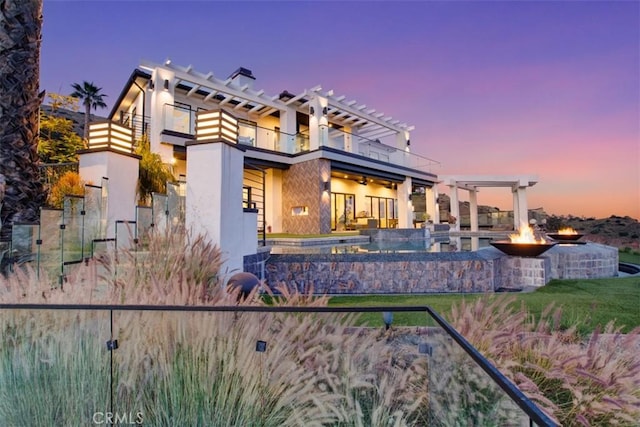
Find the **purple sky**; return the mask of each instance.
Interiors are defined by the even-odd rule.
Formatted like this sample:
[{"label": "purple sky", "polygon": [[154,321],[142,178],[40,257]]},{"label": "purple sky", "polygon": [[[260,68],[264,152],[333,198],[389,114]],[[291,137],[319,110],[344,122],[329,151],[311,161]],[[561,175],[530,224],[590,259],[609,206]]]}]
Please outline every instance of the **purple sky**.
[{"label": "purple sky", "polygon": [[[442,162],[437,174],[537,174],[540,182],[529,191],[529,207],[544,207],[548,213],[606,217],[613,214],[640,217],[640,2],[547,2],[438,2],[356,1],[352,2],[74,1],[45,0],[40,86],[49,92],[70,94],[72,82],[91,81],[103,88],[110,109],[130,74],[142,59],[158,62],[171,58],[174,63],[225,78],[241,65],[252,70],[257,79],[254,87],[274,95],[284,90],[296,93],[319,84],[415,127],[411,139],[413,152]],[[512,194],[506,189],[482,189],[477,202],[511,210]]]}]

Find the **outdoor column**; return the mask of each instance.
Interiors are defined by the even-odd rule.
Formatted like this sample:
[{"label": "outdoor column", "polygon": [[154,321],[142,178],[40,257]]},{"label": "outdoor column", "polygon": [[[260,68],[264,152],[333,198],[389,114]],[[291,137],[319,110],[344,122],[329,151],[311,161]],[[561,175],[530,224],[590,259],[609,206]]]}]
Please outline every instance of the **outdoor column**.
[{"label": "outdoor column", "polygon": [[437,198],[438,196],[436,188],[432,187],[425,187],[426,210],[429,215],[429,219],[435,224],[438,224],[440,219],[437,204]]},{"label": "outdoor column", "polygon": [[[516,225],[516,229],[520,228],[520,224],[528,224],[528,209],[526,195],[526,187],[518,187],[514,194],[517,201],[518,221],[519,221]],[[515,211],[516,207],[514,205],[514,218],[515,216]]]},{"label": "outdoor column", "polygon": [[398,228],[413,228],[413,206],[409,197],[412,191],[412,181],[410,177],[407,177],[397,188],[398,212]]},{"label": "outdoor column", "polygon": [[460,218],[458,196],[458,191],[457,184],[450,184],[450,215],[456,218],[455,224],[449,229],[459,231],[460,229]]},{"label": "outdoor column", "polygon": [[518,228],[519,230],[520,224],[519,210],[518,203],[517,190],[512,188],[513,206],[514,228],[517,232]]},{"label": "outdoor column", "polygon": [[[150,94],[150,99],[149,103],[150,107],[149,116],[155,118],[150,122],[149,131],[150,146],[151,152],[160,154],[161,158],[164,163],[171,163],[173,156],[173,146],[166,144],[161,144],[161,134],[163,130],[175,130],[173,121],[174,113],[175,72],[166,68],[159,68],[154,71],[151,79],[154,89]],[[196,131],[190,128],[191,133]]]},{"label": "outdoor column", "polygon": [[102,218],[106,223],[106,238],[115,238],[115,222],[119,220],[130,221],[135,220],[137,199],[136,188],[138,179],[140,156],[133,154],[133,133],[131,129],[109,121],[90,123],[88,149],[79,150],[79,174],[82,180],[93,185],[100,185],[104,177],[108,179],[108,194],[106,218]]},{"label": "outdoor column", "polygon": [[280,150],[279,151],[291,154],[296,153],[297,145],[296,136],[296,118],[297,110],[288,107],[286,110],[280,110],[280,129],[281,133],[279,138]]},{"label": "outdoor column", "polygon": [[326,98],[315,95],[309,100],[309,151],[317,150],[320,146],[328,145],[328,125],[327,108],[328,102]]},{"label": "outdoor column", "polygon": [[[189,178],[187,184],[186,209],[185,223],[192,236],[204,235],[222,250],[224,263],[220,273],[229,273],[243,271],[243,255],[242,245],[244,224],[243,219],[242,191],[244,156],[240,148],[236,145],[220,141],[204,142],[187,142],[187,174]],[[257,240],[254,227],[253,240]]]},{"label": "outdoor column", "polygon": [[255,219],[252,225],[245,221],[243,205],[244,148],[237,144],[237,120],[224,110],[200,111],[197,116],[196,141],[186,142],[187,154],[187,174],[188,178],[187,187],[185,224],[187,229],[193,236],[202,235],[220,248],[224,262],[220,271],[220,275],[243,271],[243,263],[244,255],[255,254],[257,249],[257,215],[253,212],[249,212],[250,216]]},{"label": "outdoor column", "polygon": [[477,190],[469,190],[470,214],[470,231],[474,232],[478,231],[478,217],[477,194]]}]

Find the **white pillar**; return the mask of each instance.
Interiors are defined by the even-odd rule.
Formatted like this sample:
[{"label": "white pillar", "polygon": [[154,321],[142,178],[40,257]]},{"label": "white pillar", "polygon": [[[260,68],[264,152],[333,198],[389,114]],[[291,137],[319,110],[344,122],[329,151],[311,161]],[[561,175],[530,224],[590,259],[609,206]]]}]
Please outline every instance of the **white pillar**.
[{"label": "white pillar", "polygon": [[138,179],[140,155],[129,154],[107,149],[88,149],[79,151],[79,174],[85,182],[100,185],[103,177],[108,178],[108,184],[107,217],[102,219],[106,221],[106,238],[115,238],[115,224],[116,220],[134,221],[136,214],[135,208],[137,203],[136,187]]},{"label": "white pillar", "polygon": [[450,192],[450,215],[456,218],[456,222],[451,229],[456,231],[460,231],[460,217],[458,195],[458,191],[457,184],[449,184]]},{"label": "white pillar", "polygon": [[253,224],[253,236],[244,236],[245,222],[243,212],[242,195],[244,154],[239,146],[218,141],[187,143],[187,177],[186,216],[185,220],[187,229],[195,236],[203,234],[221,249],[224,262],[221,273],[233,274],[243,270],[243,256],[247,250],[242,241],[251,238],[255,242],[253,247],[257,247],[256,224]]},{"label": "white pillar", "polygon": [[399,184],[397,188],[398,210],[398,228],[413,228],[413,206],[409,196],[412,190],[412,179],[408,176],[403,183]]},{"label": "white pillar", "polygon": [[518,206],[514,205],[514,220],[516,216],[515,213],[517,208],[518,216],[518,221],[515,225],[516,229],[520,228],[520,224],[528,224],[528,209],[526,195],[526,187],[518,187],[514,194],[514,199],[517,203]]},{"label": "white pillar", "polygon": [[328,145],[328,117],[324,114],[324,110],[328,107],[328,99],[316,95],[311,98],[309,102],[309,151],[317,150],[320,146]]},{"label": "white pillar", "polygon": [[437,204],[437,199],[438,195],[436,187],[425,187],[426,210],[430,217],[430,220],[435,224],[439,223],[439,214]]},{"label": "white pillar", "polygon": [[[171,163],[173,158],[173,146],[161,143],[161,132],[166,129],[172,130],[173,122],[173,113],[172,106],[175,102],[174,96],[175,90],[175,72],[164,68],[157,68],[153,73],[151,78],[154,88],[147,96],[150,96],[148,116],[153,118],[150,124],[150,130],[149,134],[151,151],[160,155],[164,163]],[[165,90],[165,79],[168,83]],[[191,130],[195,135],[195,130]]]},{"label": "white pillar", "polygon": [[473,231],[478,231],[478,215],[477,194],[477,190],[469,190],[470,212],[470,229],[473,233]]},{"label": "white pillar", "polygon": [[288,108],[285,110],[280,110],[280,127],[281,133],[279,142],[280,146],[280,151],[292,154],[296,152],[296,127],[297,123],[296,114],[296,109]]}]

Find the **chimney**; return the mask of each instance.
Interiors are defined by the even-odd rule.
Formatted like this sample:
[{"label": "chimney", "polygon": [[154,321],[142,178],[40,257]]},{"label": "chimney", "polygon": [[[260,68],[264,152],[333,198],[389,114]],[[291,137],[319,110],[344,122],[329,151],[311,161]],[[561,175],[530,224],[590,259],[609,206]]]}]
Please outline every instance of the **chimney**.
[{"label": "chimney", "polygon": [[231,74],[230,78],[232,79],[231,84],[236,87],[241,88],[247,84],[249,89],[253,89],[253,85],[255,78],[252,73],[252,71],[244,67],[240,67],[235,71]]}]

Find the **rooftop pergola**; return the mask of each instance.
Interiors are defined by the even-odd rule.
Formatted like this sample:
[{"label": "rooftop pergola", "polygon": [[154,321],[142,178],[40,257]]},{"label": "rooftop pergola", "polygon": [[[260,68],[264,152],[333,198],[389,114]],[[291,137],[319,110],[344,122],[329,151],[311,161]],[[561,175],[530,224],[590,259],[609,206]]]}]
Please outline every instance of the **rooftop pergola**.
[{"label": "rooftop pergola", "polygon": [[186,88],[186,97],[198,97],[206,102],[215,100],[218,105],[232,111],[243,111],[254,117],[263,117],[291,108],[308,115],[310,99],[317,96],[325,98],[327,102],[326,115],[330,123],[357,129],[357,136],[373,141],[403,132],[409,132],[415,128],[360,103],[355,100],[348,100],[345,95],[335,96],[333,90],[323,91],[321,86],[316,86],[294,95],[285,91],[278,95],[267,95],[264,90],[254,90],[249,83],[241,86],[232,83],[234,78],[219,79],[212,72],[202,73],[197,71],[190,65],[186,67],[178,66],[168,60],[162,64],[145,61],[141,63],[140,68],[151,72],[159,68],[170,70],[174,76],[172,86]]},{"label": "rooftop pergola", "polygon": [[[478,231],[477,194],[479,188],[486,187],[492,187],[496,188],[503,187],[510,188],[513,194],[514,218],[514,229],[518,228],[520,224],[528,222],[528,208],[526,196],[526,189],[535,185],[538,181],[537,176],[531,175],[443,175],[439,176],[441,183],[450,187],[450,207],[452,216],[459,218],[458,189],[469,191],[471,231]],[[459,220],[454,227],[459,231]]]}]

